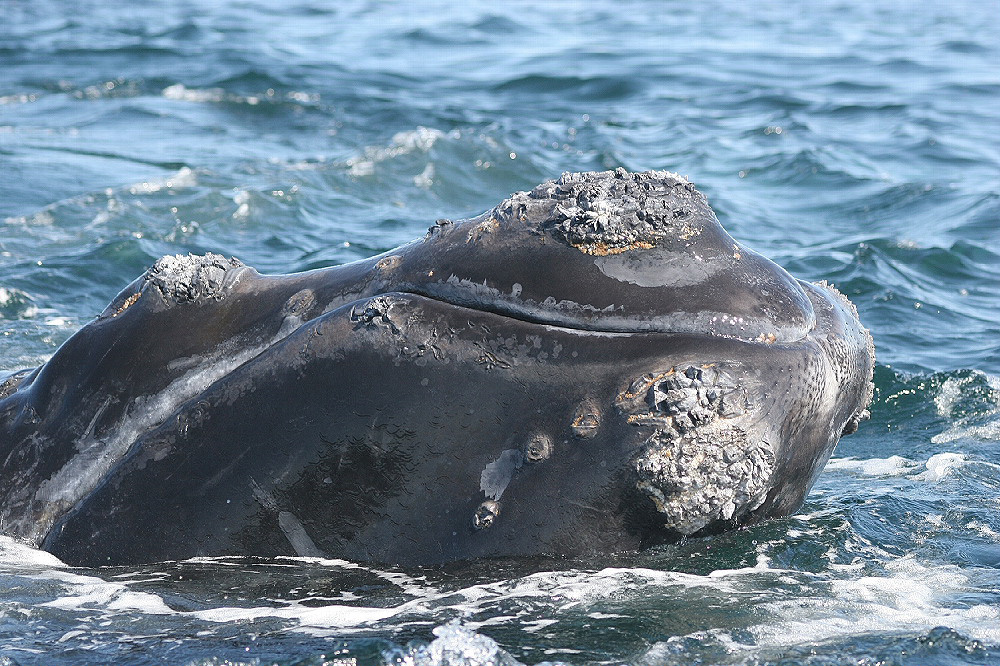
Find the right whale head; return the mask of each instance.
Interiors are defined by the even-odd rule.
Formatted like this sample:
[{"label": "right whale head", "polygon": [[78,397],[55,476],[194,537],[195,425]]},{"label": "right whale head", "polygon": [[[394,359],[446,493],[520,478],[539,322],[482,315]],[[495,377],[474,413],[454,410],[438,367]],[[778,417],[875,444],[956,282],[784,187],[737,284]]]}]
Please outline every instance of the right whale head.
[{"label": "right whale head", "polygon": [[[43,367],[0,383],[0,529],[50,549],[71,563],[139,562],[204,554],[316,554],[417,565],[479,556],[610,552],[789,513],[798,508],[842,434],[854,431],[870,400],[874,349],[851,304],[831,287],[801,282],[729,236],[694,185],[673,173],[615,171],[567,175],[511,197],[475,219],[438,223],[420,240],[365,261],[293,275],[266,276],[221,255],[165,257],[121,293],[101,315],[70,338]],[[214,507],[207,514],[188,506],[188,500]]]}]

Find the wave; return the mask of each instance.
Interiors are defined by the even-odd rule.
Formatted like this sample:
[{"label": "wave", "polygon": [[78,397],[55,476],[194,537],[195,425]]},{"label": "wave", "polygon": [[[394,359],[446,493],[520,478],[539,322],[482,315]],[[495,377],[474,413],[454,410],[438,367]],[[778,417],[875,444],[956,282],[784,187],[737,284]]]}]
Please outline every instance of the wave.
[{"label": "wave", "polygon": [[575,76],[554,76],[542,74],[532,74],[510,79],[494,86],[495,92],[516,94],[565,95],[571,94],[574,98],[582,100],[626,100],[642,92],[643,86],[640,80],[610,76],[579,77]]}]

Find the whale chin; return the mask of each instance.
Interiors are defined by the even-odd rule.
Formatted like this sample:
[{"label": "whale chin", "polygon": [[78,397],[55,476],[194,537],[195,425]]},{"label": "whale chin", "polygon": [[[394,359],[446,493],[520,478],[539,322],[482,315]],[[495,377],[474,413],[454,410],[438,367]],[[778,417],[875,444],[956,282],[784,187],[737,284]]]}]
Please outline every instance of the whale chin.
[{"label": "whale chin", "polygon": [[417,566],[478,557],[545,554],[581,556],[629,550],[790,514],[799,508],[840,438],[856,430],[872,397],[873,344],[850,302],[831,285],[802,282],[726,234],[705,199],[685,178],[665,172],[570,173],[513,196],[474,219],[436,222],[423,238],[364,261],[299,274],[268,276],[222,255],[164,257],[122,291],[97,319],[80,329],[43,366],[11,375],[0,387],[0,530],[51,551],[71,565],[133,563],[207,555],[306,555]]}]

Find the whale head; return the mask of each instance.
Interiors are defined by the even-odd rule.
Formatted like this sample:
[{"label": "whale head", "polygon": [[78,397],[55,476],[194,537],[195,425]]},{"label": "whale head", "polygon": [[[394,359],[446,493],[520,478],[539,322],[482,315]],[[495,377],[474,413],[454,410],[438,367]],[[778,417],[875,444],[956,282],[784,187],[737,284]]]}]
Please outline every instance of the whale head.
[{"label": "whale head", "polygon": [[267,276],[221,255],[164,257],[120,293],[102,314],[68,340],[44,366],[6,379],[0,392],[0,529],[50,550],[72,564],[131,562],[220,554],[323,555],[402,564],[425,564],[483,556],[610,553],[790,514],[799,508],[840,438],[856,429],[871,401],[874,348],[853,307],[834,287],[801,281],[731,237],[690,181],[668,172],[570,173],[513,196],[476,218],[436,222],[423,238],[368,260],[299,274]]}]

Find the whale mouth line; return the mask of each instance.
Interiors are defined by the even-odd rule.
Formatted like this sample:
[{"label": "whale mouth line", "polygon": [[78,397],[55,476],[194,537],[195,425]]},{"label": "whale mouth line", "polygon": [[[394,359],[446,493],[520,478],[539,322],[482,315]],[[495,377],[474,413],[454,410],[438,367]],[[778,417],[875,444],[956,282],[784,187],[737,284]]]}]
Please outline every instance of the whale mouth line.
[{"label": "whale mouth line", "polygon": [[[744,342],[785,343],[798,341],[809,335],[809,330],[792,327],[764,326],[761,320],[747,322],[749,330],[743,335],[728,331],[713,330],[708,322],[713,319],[722,319],[727,316],[720,313],[702,313],[666,318],[645,320],[623,316],[601,316],[597,323],[569,315],[559,316],[560,310],[542,307],[529,307],[522,301],[455,299],[413,288],[382,292],[381,296],[401,295],[425,299],[439,304],[497,316],[514,321],[579,335],[589,334],[612,337],[647,336],[693,336],[735,340]],[[590,312],[599,313],[603,311],[574,304],[578,312]],[[607,321],[610,325],[598,326],[600,319]],[[675,325],[667,328],[668,322]]]},{"label": "whale mouth line", "polygon": [[[396,289],[380,293],[354,302],[351,306],[355,313],[352,317],[357,320],[361,315],[367,319],[373,316],[383,316],[388,304],[384,303],[383,299],[395,297],[428,301],[440,306],[445,306],[477,313],[491,315],[515,322],[576,334],[591,334],[614,337],[627,337],[637,335],[677,335],[679,332],[648,329],[619,329],[588,326],[586,322],[548,318],[525,311],[502,307],[491,307],[492,304],[480,301],[466,302],[445,298],[440,295],[431,294],[415,289]],[[362,311],[359,305],[364,308],[363,315],[356,314]]]}]

